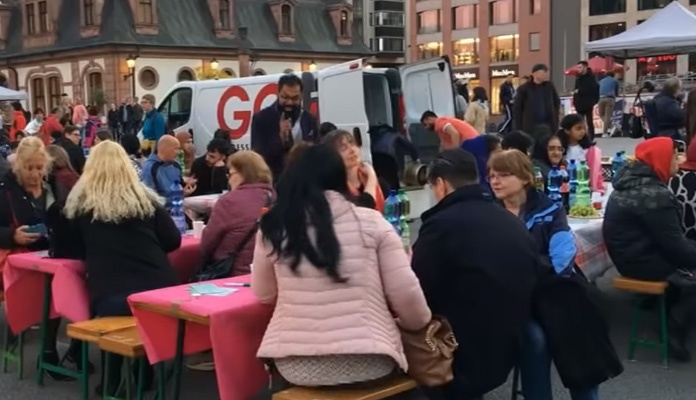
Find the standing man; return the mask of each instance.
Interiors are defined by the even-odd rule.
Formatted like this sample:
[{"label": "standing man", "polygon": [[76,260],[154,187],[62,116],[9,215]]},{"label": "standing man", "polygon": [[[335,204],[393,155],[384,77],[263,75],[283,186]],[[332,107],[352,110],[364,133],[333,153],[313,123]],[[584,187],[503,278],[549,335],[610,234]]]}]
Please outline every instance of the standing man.
[{"label": "standing man", "polygon": [[299,143],[303,141],[316,142],[318,129],[316,119],[307,111],[302,108],[303,86],[301,79],[295,74],[285,74],[278,80],[278,96],[276,102],[254,114],[251,129],[251,146],[253,150],[262,155],[272,172],[275,183],[283,171],[286,156],[295,143]]},{"label": "standing man", "polygon": [[548,81],[548,67],[543,64],[536,64],[532,70],[531,80],[518,88],[513,107],[513,119],[514,129],[522,131],[530,135],[536,140],[540,139],[536,133],[538,126],[546,126],[552,132],[556,132],[559,124],[560,102],[560,98],[553,84]]},{"label": "standing man", "polygon": [[[597,82],[596,77],[588,65],[587,61],[580,61],[577,65],[577,76],[575,82],[575,86],[573,94],[573,101],[576,112],[584,117],[587,125],[587,132],[591,140],[594,141],[595,132],[594,128],[593,113],[594,107],[599,101],[599,86]],[[613,113],[613,104],[612,111]]]},{"label": "standing man", "polygon": [[603,126],[603,134],[607,136],[611,134],[613,124],[612,120],[616,99],[619,93],[619,82],[615,77],[614,72],[610,71],[606,75],[599,83],[599,100],[598,107],[599,115],[602,120]]},{"label": "standing man", "polygon": [[506,134],[511,131],[513,118],[512,114],[513,104],[516,92],[513,82],[514,74],[508,74],[506,80],[500,85],[499,98],[501,110],[504,114],[505,118],[499,129],[499,134]]},{"label": "standing man", "polygon": [[143,139],[141,143],[141,150],[146,152],[154,150],[155,145],[160,138],[166,134],[166,127],[164,117],[159,113],[155,107],[155,97],[151,94],[147,94],[142,97],[142,106],[141,110],[145,112],[145,119],[143,125]]},{"label": "standing man", "polygon": [[130,103],[130,98],[125,98],[122,102],[120,106],[118,111],[119,119],[119,123],[122,135],[133,133],[131,131],[131,126],[132,106]]},{"label": "standing man", "polygon": [[[131,105],[132,109],[131,120],[132,118],[132,126],[133,134],[137,134],[144,125],[144,115],[147,111],[141,105],[138,101],[138,97],[133,97]],[[143,101],[146,96],[151,96],[153,100],[155,96],[147,95],[143,97]],[[155,107],[154,99],[151,104],[152,107]]]}]

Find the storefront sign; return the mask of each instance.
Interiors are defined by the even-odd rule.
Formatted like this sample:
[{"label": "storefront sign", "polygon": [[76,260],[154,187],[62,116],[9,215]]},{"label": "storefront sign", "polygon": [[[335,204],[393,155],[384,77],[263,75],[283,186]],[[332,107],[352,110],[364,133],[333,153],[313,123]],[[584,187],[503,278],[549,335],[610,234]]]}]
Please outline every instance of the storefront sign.
[{"label": "storefront sign", "polygon": [[518,72],[517,67],[509,67],[507,68],[492,68],[491,71],[491,76],[492,78],[501,77],[507,77],[508,75],[517,76]]},{"label": "storefront sign", "polygon": [[464,71],[460,72],[455,72],[453,76],[457,79],[474,80],[478,79],[478,73],[475,71]]},{"label": "storefront sign", "polygon": [[637,59],[638,64],[639,63],[647,63],[654,62],[652,63],[669,62],[676,61],[678,56],[674,55],[658,55],[660,56],[650,57],[641,57]]}]

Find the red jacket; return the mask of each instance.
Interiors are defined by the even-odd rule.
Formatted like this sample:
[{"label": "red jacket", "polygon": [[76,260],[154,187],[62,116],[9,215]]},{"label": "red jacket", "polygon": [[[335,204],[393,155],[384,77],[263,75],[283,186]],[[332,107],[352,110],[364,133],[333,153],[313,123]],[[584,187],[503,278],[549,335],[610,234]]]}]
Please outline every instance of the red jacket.
[{"label": "red jacket", "polygon": [[[221,196],[214,206],[208,223],[203,232],[200,246],[205,257],[211,257],[215,261],[223,259],[236,249],[247,234],[253,229],[268,199],[268,194],[273,192],[272,186],[268,184],[243,184],[235,189]],[[250,265],[253,259],[253,254],[256,235],[253,235],[240,252],[236,261],[233,276],[250,273]]]},{"label": "red jacket", "polygon": [[75,172],[67,168],[61,168],[60,169],[56,169],[53,173],[55,177],[57,183],[61,185],[62,187],[68,191],[70,191],[77,182],[80,176]]},{"label": "red jacket", "polygon": [[55,115],[49,115],[45,120],[40,128],[39,135],[46,145],[50,145],[53,141],[52,133],[56,132],[61,132],[61,135],[63,130],[63,126]]},{"label": "red jacket", "polygon": [[10,130],[10,140],[15,142],[17,133],[18,132],[22,131],[26,128],[27,122],[23,111],[19,110],[20,111],[14,111],[13,118],[13,124]]}]

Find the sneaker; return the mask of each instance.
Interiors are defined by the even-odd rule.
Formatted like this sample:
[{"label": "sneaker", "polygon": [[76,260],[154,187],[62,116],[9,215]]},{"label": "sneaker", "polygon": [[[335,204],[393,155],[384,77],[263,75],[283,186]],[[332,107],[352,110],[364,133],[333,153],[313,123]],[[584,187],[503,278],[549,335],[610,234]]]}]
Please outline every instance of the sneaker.
[{"label": "sneaker", "polygon": [[201,353],[192,355],[188,357],[185,363],[188,369],[199,371],[215,371],[215,365],[213,360],[213,356],[211,351]]}]

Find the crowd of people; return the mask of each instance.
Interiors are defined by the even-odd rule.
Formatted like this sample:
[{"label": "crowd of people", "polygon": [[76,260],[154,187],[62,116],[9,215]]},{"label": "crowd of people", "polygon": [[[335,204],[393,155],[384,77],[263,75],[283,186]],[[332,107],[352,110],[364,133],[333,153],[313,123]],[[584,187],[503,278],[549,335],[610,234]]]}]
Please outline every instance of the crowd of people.
[{"label": "crowd of people", "polygon": [[[410,368],[399,332],[423,330],[436,318],[446,318],[458,343],[452,363],[453,381],[423,390],[430,399],[475,400],[505,383],[513,370],[519,369],[525,399],[552,400],[551,367],[553,361],[573,400],[598,400],[600,384],[623,373],[602,314],[587,294],[588,282],[575,263],[577,249],[564,210],[535,188],[534,166],[544,173],[571,160],[586,161],[594,173],[589,180],[594,191],[605,192],[599,164],[601,157],[583,114],[571,114],[559,119],[555,103],[539,101],[541,95],[554,97],[545,66],[535,66],[529,83],[511,89],[514,126],[522,127],[502,136],[481,134],[481,118],[474,123],[425,111],[421,123],[442,137],[442,150],[429,166],[426,179],[437,203],[423,214],[416,244],[407,250],[393,226],[384,219],[385,193],[396,188],[383,173],[362,159],[360,136],[316,119],[302,108],[302,80],[289,74],[279,80],[277,102],[253,115],[250,151],[235,151],[225,130],[217,130],[202,156],[196,157],[190,133],[169,134],[151,96],[142,96],[142,142],[133,131],[138,125],[121,112],[91,136],[85,128],[91,112],[76,101],[71,121],[61,124],[62,108],[52,113],[63,129],[48,144],[41,134],[15,135],[12,153],[0,180],[0,249],[10,252],[49,250],[52,257],[85,259],[90,305],[95,316],[131,315],[126,299],[130,294],[181,284],[166,256],[181,245],[181,233],[171,216],[173,189],[180,185],[184,196],[218,194],[200,241],[203,264],[217,263],[235,254],[229,276],[251,274],[251,288],[261,302],[276,305],[258,352],[275,377],[273,391],[288,385],[327,386],[377,381]],[[691,145],[680,173],[674,141],[655,137],[636,146],[636,160],[618,172],[607,206],[603,229],[607,248],[620,273],[637,279],[670,280],[670,347],[673,358],[689,360],[684,340],[696,312],[696,301],[689,283],[696,281],[688,268],[696,250],[685,234],[694,234],[696,207],[696,141]],[[45,338],[45,359],[56,364],[61,359],[55,344],[61,320],[50,321]],[[112,357],[107,382],[117,395],[123,359]],[[465,116],[488,111],[485,91],[477,93]],[[80,347],[72,344],[65,359],[77,368],[93,368],[81,364]],[[215,368],[209,355],[190,366],[197,369]],[[59,373],[46,372],[53,379],[67,379]],[[82,113],[84,120],[74,121],[74,113]]]}]

